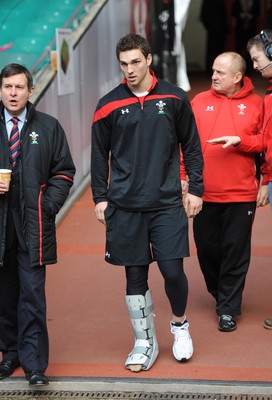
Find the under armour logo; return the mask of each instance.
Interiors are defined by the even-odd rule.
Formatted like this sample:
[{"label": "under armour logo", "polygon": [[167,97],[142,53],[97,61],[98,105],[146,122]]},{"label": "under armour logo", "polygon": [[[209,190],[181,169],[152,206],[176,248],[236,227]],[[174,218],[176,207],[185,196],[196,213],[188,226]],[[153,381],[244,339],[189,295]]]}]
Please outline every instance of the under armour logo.
[{"label": "under armour logo", "polygon": [[214,111],[214,106],[207,106],[206,111]]},{"label": "under armour logo", "polygon": [[253,213],[250,209],[248,212],[248,215],[252,215]]},{"label": "under armour logo", "polygon": [[122,114],[129,113],[129,109],[128,108],[126,109],[122,109],[121,112]]},{"label": "under armour logo", "polygon": [[107,251],[106,250],[105,257],[110,258],[110,253]]}]

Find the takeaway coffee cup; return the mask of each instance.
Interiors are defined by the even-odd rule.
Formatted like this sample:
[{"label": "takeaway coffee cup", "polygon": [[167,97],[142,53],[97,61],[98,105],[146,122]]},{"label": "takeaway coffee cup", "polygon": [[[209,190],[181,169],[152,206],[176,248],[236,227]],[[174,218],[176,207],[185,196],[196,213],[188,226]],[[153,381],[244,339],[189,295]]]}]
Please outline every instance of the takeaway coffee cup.
[{"label": "takeaway coffee cup", "polygon": [[12,171],[8,169],[0,169],[0,180],[3,180],[5,183],[7,187],[7,192],[9,189],[10,181],[11,177],[11,173]]}]

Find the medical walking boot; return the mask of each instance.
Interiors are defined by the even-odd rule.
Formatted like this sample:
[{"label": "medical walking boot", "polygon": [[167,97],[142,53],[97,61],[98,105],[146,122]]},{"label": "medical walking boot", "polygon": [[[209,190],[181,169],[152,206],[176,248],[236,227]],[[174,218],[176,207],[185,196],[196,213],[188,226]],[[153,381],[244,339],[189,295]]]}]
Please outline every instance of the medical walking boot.
[{"label": "medical walking boot", "polygon": [[159,352],[154,323],[154,316],[153,312],[154,308],[150,289],[148,290],[145,295],[126,295],[126,301],[133,330],[134,331],[135,341],[134,347],[126,360],[125,367],[133,372],[137,372],[150,369],[157,357]]}]

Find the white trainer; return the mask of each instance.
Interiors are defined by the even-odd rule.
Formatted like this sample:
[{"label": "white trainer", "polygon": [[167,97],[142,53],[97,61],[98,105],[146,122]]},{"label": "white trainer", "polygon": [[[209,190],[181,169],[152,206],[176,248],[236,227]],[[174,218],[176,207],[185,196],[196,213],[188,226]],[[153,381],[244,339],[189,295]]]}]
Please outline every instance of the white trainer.
[{"label": "white trainer", "polygon": [[170,322],[171,331],[174,336],[173,353],[174,357],[180,362],[184,362],[188,360],[192,357],[193,353],[193,346],[192,339],[189,332],[189,323],[187,322],[180,326],[177,326]]}]

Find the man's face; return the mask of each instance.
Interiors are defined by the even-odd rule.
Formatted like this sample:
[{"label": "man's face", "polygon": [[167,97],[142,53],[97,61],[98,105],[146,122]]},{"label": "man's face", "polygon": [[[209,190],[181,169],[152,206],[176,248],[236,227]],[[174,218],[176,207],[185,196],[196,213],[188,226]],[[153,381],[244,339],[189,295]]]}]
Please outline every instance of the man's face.
[{"label": "man's face", "polygon": [[3,78],[2,82],[2,86],[0,89],[0,95],[3,103],[8,112],[13,116],[17,116],[21,114],[25,107],[28,100],[31,96],[34,90],[28,88],[26,75],[23,73],[20,74],[18,74],[5,78]]},{"label": "man's face", "polygon": [[216,58],[213,64],[212,85],[213,89],[227,96],[229,96],[237,92],[237,84],[241,79],[241,72],[236,72],[232,67],[232,60],[229,56],[225,55],[221,55]]},{"label": "man's face", "polygon": [[149,67],[153,58],[150,53],[146,59],[139,48],[132,50],[126,51],[124,52],[120,52],[119,57],[120,66],[122,71],[124,75],[127,80],[128,85],[132,91],[146,90],[149,88],[143,88],[143,87],[150,76],[149,71]]},{"label": "man's face", "polygon": [[249,51],[251,59],[253,63],[253,68],[261,73],[262,77],[266,79],[271,79],[272,77],[272,64],[262,49],[259,49],[254,45]]}]

